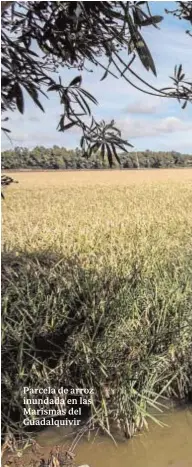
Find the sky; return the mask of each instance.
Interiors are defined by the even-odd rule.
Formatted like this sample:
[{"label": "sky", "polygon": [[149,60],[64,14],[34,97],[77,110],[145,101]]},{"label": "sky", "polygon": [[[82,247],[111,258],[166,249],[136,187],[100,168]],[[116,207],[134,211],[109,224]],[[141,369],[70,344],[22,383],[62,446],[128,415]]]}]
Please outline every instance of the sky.
[{"label": "sky", "polygon": [[[123,79],[116,79],[109,75],[104,81],[100,81],[103,74],[102,70],[91,66],[93,73],[83,72],[83,87],[94,95],[99,102],[98,106],[93,105],[91,108],[94,116],[98,121],[102,119],[109,121],[114,118],[116,124],[122,131],[122,135],[134,146],[133,150],[138,151],[149,149],[156,151],[168,151],[172,150],[192,154],[192,107],[189,103],[184,111],[178,101],[171,99],[165,99],[144,94],[132,87]],[[151,26],[142,29],[142,33],[154,59],[157,71],[157,78],[152,73],[145,71],[138,58],[133,69],[149,82],[159,88],[171,85],[170,76],[173,76],[174,66],[182,63],[186,76],[191,79],[192,75],[191,44],[191,38],[184,32],[190,27],[186,21],[180,21],[172,16],[164,14],[164,9],[174,9],[175,1],[164,2],[150,1],[151,13],[164,16],[164,20],[160,25],[160,30]],[[1,144],[2,150],[11,149],[16,146],[32,148],[38,145],[48,147],[56,145],[68,148],[74,148],[79,146],[80,132],[76,129],[72,129],[64,133],[58,132],[56,129],[61,111],[59,100],[55,93],[50,93],[50,100],[41,99],[45,109],[45,114],[35,106],[32,100],[27,95],[25,101],[25,112],[22,116],[17,110],[7,115],[11,118],[8,123],[11,133],[12,145],[3,133]],[[63,83],[68,84],[75,76],[79,75],[79,71],[62,69],[60,72]],[[130,60],[125,51],[124,58]]]}]

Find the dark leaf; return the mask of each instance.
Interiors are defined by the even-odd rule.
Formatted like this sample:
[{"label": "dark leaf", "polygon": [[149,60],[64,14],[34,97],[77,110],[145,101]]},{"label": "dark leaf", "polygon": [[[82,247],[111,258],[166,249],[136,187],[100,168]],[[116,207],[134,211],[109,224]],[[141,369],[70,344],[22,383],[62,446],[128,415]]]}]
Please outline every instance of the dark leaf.
[{"label": "dark leaf", "polygon": [[138,42],[136,44],[136,49],[140,58],[140,59],[144,66],[147,70],[151,69],[155,76],[157,75],[156,72],[156,70],[154,62],[150,52],[146,44],[141,36]]},{"label": "dark leaf", "polygon": [[83,100],[84,105],[86,108],[89,115],[91,115],[91,112],[89,107],[86,101],[83,97],[84,96],[81,96],[82,102]]},{"label": "dark leaf", "polygon": [[59,129],[59,131],[63,131],[64,123],[65,116],[63,115],[62,115],[58,125],[57,129]]},{"label": "dark leaf", "polygon": [[187,99],[182,106],[182,109],[185,109],[186,108],[188,101],[187,103]]},{"label": "dark leaf", "polygon": [[138,9],[134,9],[136,10],[133,10],[133,14],[134,20],[136,25],[140,26],[143,20],[143,18],[144,16],[142,11]]},{"label": "dark leaf", "polygon": [[80,96],[82,100],[81,102],[80,98],[76,95],[74,95],[74,97],[76,101],[84,112],[83,116],[84,115],[88,113],[89,115],[91,114],[90,109],[85,100],[82,96]]},{"label": "dark leaf", "polygon": [[69,85],[69,87],[77,85],[80,86],[82,82],[82,76],[80,75],[78,76],[71,81]]},{"label": "dark leaf", "polygon": [[27,53],[30,55],[37,57],[38,57],[38,54],[31,50],[27,49]]},{"label": "dark leaf", "polygon": [[48,89],[48,91],[59,91],[62,87],[62,86],[58,84],[53,84],[55,85],[51,85]]},{"label": "dark leaf", "polygon": [[135,46],[133,41],[131,39],[128,44],[128,51],[130,55],[135,49]]},{"label": "dark leaf", "polygon": [[141,26],[147,26],[160,23],[163,19],[163,17],[161,16],[150,16],[152,17],[148,17],[148,18],[143,20],[140,22]]},{"label": "dark leaf", "polygon": [[155,65],[149,50],[143,38],[133,23],[132,19],[130,15],[127,15],[127,18],[130,31],[131,35],[131,40],[133,41],[135,48],[136,49],[140,59],[144,66],[147,70],[151,69],[155,76],[156,76],[156,70]]},{"label": "dark leaf", "polygon": [[121,162],[116,150],[115,144],[112,143],[112,145],[113,153],[118,163],[121,165]]},{"label": "dark leaf", "polygon": [[101,157],[104,162],[105,152],[105,144],[102,144],[101,149]]},{"label": "dark leaf", "polygon": [[184,79],[185,75],[185,73],[184,73],[180,75],[179,80],[182,81]]},{"label": "dark leaf", "polygon": [[67,124],[68,125],[63,126],[63,129],[59,131],[63,131],[67,130],[71,128],[75,125],[76,125],[76,121],[75,123],[74,121]]},{"label": "dark leaf", "polygon": [[109,144],[106,144],[107,151],[107,155],[110,167],[114,166],[113,165],[113,155]]},{"label": "dark leaf", "polygon": [[16,103],[17,107],[21,114],[25,113],[24,112],[24,104],[23,93],[21,88],[18,82],[16,82],[14,86],[14,90],[16,101]]},{"label": "dark leaf", "polygon": [[8,133],[11,133],[11,130],[7,129],[8,128],[1,127],[1,130]]},{"label": "dark leaf", "polygon": [[108,73],[108,69],[106,69],[106,72],[105,70],[104,74],[100,80],[101,81],[102,81],[107,77]]},{"label": "dark leaf", "polygon": [[27,91],[30,96],[38,107],[44,112],[44,109],[38,98],[38,94],[35,88],[36,87],[33,87],[25,83],[23,83],[23,85]]},{"label": "dark leaf", "polygon": [[[121,149],[123,150],[121,151],[127,152],[127,149],[120,143],[116,143],[116,147],[117,146]],[[129,143],[127,143],[128,146],[132,147],[134,146]]]},{"label": "dark leaf", "polygon": [[182,66],[180,63],[177,73],[177,77],[179,80],[182,70]]},{"label": "dark leaf", "polygon": [[105,72],[100,81],[103,81],[107,76],[109,72],[109,68],[112,61],[111,57],[109,60],[109,62],[107,67],[106,69],[103,65],[103,67],[105,70]]},{"label": "dark leaf", "polygon": [[1,87],[5,87],[9,84],[10,80],[7,76],[6,77],[5,75],[1,77]]},{"label": "dark leaf", "polygon": [[85,89],[80,89],[81,94],[82,93],[88,98],[95,104],[98,104],[98,102],[95,97],[90,94],[89,92],[84,90]]}]

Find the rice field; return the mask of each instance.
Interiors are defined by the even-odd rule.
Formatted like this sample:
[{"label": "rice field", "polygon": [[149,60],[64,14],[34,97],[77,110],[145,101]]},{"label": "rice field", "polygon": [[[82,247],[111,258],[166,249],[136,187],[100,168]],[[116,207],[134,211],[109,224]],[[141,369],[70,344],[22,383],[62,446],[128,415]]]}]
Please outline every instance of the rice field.
[{"label": "rice field", "polygon": [[[191,397],[192,309],[192,170],[188,169],[163,170],[60,172],[18,172],[9,174],[20,183],[7,187],[3,204],[2,275],[3,287],[3,323],[2,330],[3,352],[3,422],[12,426],[12,431],[21,426],[20,390],[25,385],[64,385],[95,388],[95,397],[92,408],[92,415],[104,430],[110,431],[110,420],[116,420],[127,437],[146,424],[148,416],[157,419],[150,414],[149,405],[159,411],[158,395],[183,399]],[[51,352],[47,342],[52,343]]]},{"label": "rice field", "polygon": [[84,264],[95,261],[95,267],[100,265],[109,263],[113,267],[119,265],[119,257],[121,266],[126,267],[131,265],[130,260],[138,258],[141,262],[141,252],[147,267],[151,267],[156,255],[160,255],[164,251],[161,261],[171,253],[181,251],[185,248],[189,249],[191,244],[191,225],[192,221],[191,208],[192,180],[192,169],[168,170],[81,172],[74,172],[10,173],[19,183],[7,189],[5,202],[3,206],[4,215],[3,228],[3,247],[5,251],[16,251],[41,252],[48,248],[54,252],[61,252],[68,256],[77,254],[79,259],[83,257]]}]

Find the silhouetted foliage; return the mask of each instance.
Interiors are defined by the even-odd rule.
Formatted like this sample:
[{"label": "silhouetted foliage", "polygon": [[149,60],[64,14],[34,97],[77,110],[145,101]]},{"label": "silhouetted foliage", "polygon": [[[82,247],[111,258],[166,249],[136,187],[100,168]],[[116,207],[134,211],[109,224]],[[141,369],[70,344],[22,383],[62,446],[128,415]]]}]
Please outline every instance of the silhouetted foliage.
[{"label": "silhouetted foliage", "polygon": [[[41,101],[41,95],[48,97],[49,92],[56,92],[59,96],[63,111],[57,128],[63,132],[74,126],[79,127],[83,133],[82,140],[82,148],[87,158],[100,147],[103,157],[107,156],[110,167],[114,158],[118,160],[117,150],[123,145],[124,151],[129,143],[122,139],[120,131],[114,128],[114,122],[107,124],[103,122],[97,123],[92,116],[90,104],[97,104],[96,99],[82,87],[82,75],[77,75],[69,84],[63,83],[60,76],[57,80],[54,74],[59,71],[59,67],[75,68],[79,71],[87,69],[87,65],[96,65],[105,71],[101,80],[106,78],[109,73],[116,78],[121,77],[134,87],[146,93],[167,98],[175,98],[181,101],[183,108],[192,100],[192,83],[186,79],[181,65],[175,68],[172,87],[159,89],[151,85],[135,72],[133,68],[136,58],[140,60],[144,68],[156,75],[156,67],[149,49],[142,35],[142,29],[151,26],[155,27],[163,20],[162,16],[152,14],[148,2],[102,2],[32,1],[28,2],[4,2],[2,9],[2,112],[18,109],[23,114],[25,109],[24,91],[26,91],[37,106],[44,111]],[[191,6],[186,2],[178,2],[178,10],[173,12],[178,17],[190,20]],[[8,133],[9,129],[3,127],[3,131]],[[126,51],[127,59],[122,53]]]},{"label": "silhouetted foliage", "polygon": [[[1,186],[4,187],[8,186],[12,183],[19,183],[16,181],[11,177],[5,175],[1,175]],[[1,198],[5,199],[4,198],[4,195],[2,191],[1,192]]]},{"label": "silhouetted foliage", "polygon": [[[182,2],[178,1],[180,2],[176,2],[177,6],[178,7],[171,11],[167,9],[164,12],[173,14],[173,15],[181,20],[182,19],[186,20],[187,21],[192,25],[192,6],[191,2],[187,1],[188,2]],[[185,32],[191,36],[192,36],[192,31],[188,30]]]}]

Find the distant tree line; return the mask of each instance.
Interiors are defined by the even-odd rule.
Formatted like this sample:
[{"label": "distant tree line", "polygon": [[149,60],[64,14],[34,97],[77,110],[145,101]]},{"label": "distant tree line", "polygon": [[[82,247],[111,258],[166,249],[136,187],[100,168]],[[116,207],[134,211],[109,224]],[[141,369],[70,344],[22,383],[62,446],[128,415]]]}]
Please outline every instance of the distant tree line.
[{"label": "distant tree line", "polygon": [[[19,170],[26,169],[30,170],[37,169],[43,170],[50,169],[54,170],[65,169],[108,169],[109,165],[107,160],[103,160],[100,153],[98,153],[91,158],[85,158],[80,149],[71,150],[54,145],[52,148],[46,148],[42,146],[38,146],[31,150],[27,148],[16,147],[14,150],[7,150],[2,153],[2,170],[15,169]],[[167,152],[163,151],[156,152],[148,150],[135,152],[123,153],[119,155],[121,166],[116,161],[113,166],[115,168],[129,169],[138,168],[151,168],[186,167],[192,166],[192,155],[184,154],[174,151]]]}]

